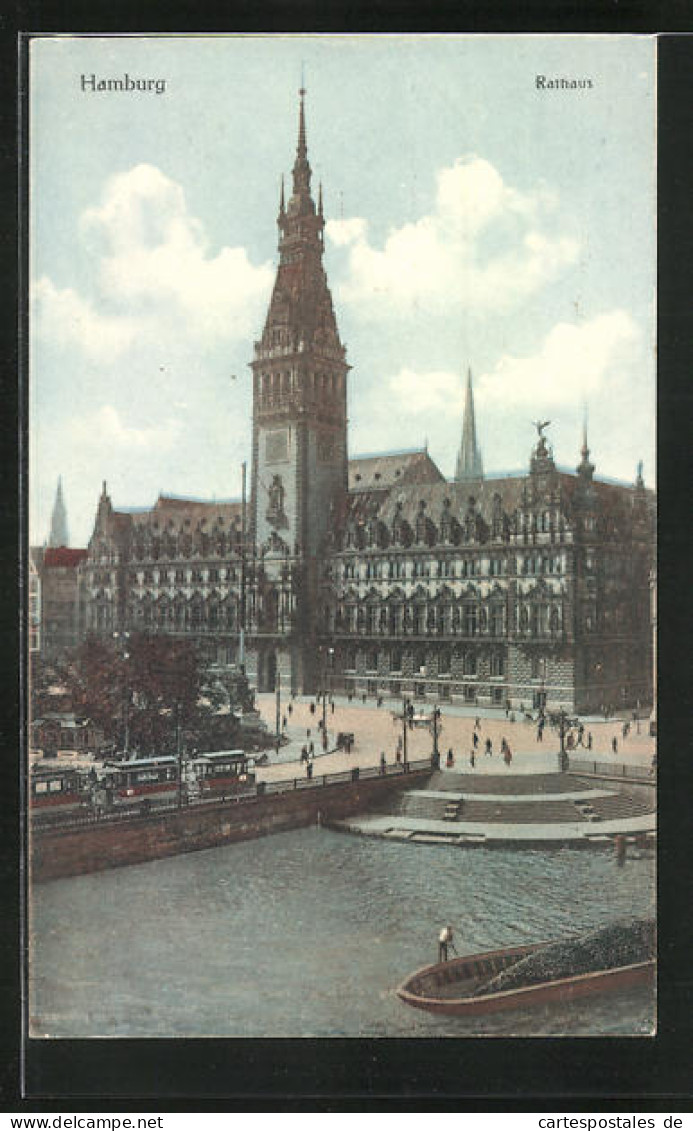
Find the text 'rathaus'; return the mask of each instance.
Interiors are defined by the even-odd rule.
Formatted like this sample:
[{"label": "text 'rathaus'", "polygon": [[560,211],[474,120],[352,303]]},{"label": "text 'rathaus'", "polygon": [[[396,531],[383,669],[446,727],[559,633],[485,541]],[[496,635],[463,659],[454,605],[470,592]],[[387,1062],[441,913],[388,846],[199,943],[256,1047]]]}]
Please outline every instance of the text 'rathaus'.
[{"label": "text 'rathaus'", "polygon": [[652,699],[651,586],[653,582],[654,497],[639,477],[633,486],[595,480],[585,434],[577,473],[558,471],[540,422],[527,473],[485,478],[476,440],[470,375],[455,480],[447,480],[424,449],[347,459],[347,363],[322,262],[324,221],[321,192],[313,202],[302,93],[291,197],[279,207],[279,265],[262,336],[254,347],[251,488],[247,520],[241,503],[202,502],[162,496],[148,512],[115,511],[104,486],[82,574],[86,632],[105,635],[124,630],[179,634],[198,640],[211,664],[244,663],[259,691],[273,690],[277,680],[295,692],[331,689],[434,696],[483,704],[557,706],[580,710],[644,705]]}]

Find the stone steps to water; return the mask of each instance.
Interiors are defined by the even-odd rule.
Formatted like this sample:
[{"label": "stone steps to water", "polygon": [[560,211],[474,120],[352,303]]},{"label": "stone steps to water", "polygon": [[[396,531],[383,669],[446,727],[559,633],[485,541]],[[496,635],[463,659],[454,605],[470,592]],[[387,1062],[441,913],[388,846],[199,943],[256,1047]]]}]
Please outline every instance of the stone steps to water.
[{"label": "stone steps to water", "polygon": [[[578,822],[593,823],[640,816],[654,811],[654,800],[643,800],[617,792],[603,797],[594,789],[591,794],[579,780],[567,776],[551,776],[550,789],[540,789],[542,782],[536,779],[549,776],[533,775],[529,783],[519,778],[506,779],[484,774],[484,779],[475,779],[476,792],[488,795],[477,799],[468,796],[470,779],[465,775],[445,775],[446,780],[454,776],[456,788],[468,795],[461,799],[453,793],[450,782],[446,781],[447,791],[440,789],[440,780],[429,782],[428,791],[405,791],[383,802],[380,811],[413,821],[433,821],[519,824],[574,824]],[[576,799],[561,795],[555,787],[559,778],[564,795],[578,788],[584,796]],[[497,789],[500,781],[506,789],[502,792]],[[531,793],[535,796],[519,799]],[[540,801],[536,796],[543,793]]]},{"label": "stone steps to water", "polygon": [[626,817],[639,816],[654,811],[654,802],[649,802],[624,795],[617,794],[610,797],[599,797],[590,803],[599,820],[611,820]]},{"label": "stone steps to water", "polygon": [[473,793],[492,794],[496,796],[508,795],[517,796],[524,794],[563,794],[573,792],[584,794],[594,789],[604,790],[604,782],[594,782],[576,775],[555,773],[516,775],[511,773],[497,774],[456,773],[449,771],[439,771],[432,775],[427,786],[429,791],[445,791],[468,794]]}]

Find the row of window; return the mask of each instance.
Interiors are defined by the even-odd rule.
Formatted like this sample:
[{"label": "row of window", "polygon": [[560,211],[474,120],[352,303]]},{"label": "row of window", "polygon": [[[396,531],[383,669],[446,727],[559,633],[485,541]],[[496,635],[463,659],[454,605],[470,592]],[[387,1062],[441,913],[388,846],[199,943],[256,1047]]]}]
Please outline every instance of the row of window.
[{"label": "row of window", "polygon": [[[466,676],[477,676],[479,666],[479,657],[473,652],[453,655],[449,649],[442,649],[428,665],[424,656],[407,656],[407,668],[413,676],[423,678],[441,676],[448,676],[452,673],[453,659],[458,672]],[[401,674],[404,668],[404,655],[401,649],[393,649],[388,652],[379,652],[376,648],[366,652],[363,657],[365,671],[375,673],[386,671],[393,674]],[[491,677],[499,677],[505,675],[505,658],[503,654],[494,652],[489,658],[489,668]],[[344,671],[356,671],[359,666],[358,662],[359,656],[356,649],[348,649],[344,654],[343,665]]]},{"label": "row of window", "polygon": [[[424,635],[428,633],[471,636],[481,635],[502,636],[506,633],[506,610],[504,604],[493,604],[488,608],[472,602],[461,605],[438,605],[419,603],[412,604],[370,605],[339,604],[335,610],[334,628],[336,632],[394,635]],[[523,602],[516,611],[516,627],[522,633],[533,635],[555,634],[562,630],[562,609],[559,604],[542,602]]]},{"label": "row of window", "polygon": [[203,534],[198,536],[194,540],[192,535],[183,535],[176,539],[155,540],[150,543],[135,543],[132,547],[130,556],[132,561],[145,560],[157,561],[161,558],[189,558],[194,554],[200,557],[225,557],[240,553],[239,534],[226,536],[222,535],[214,537]]},{"label": "row of window", "polygon": [[[500,577],[506,575],[507,561],[499,556],[488,559],[465,559],[461,560],[445,559],[434,560],[428,559],[399,559],[366,561],[365,563],[348,561],[343,564],[342,574],[343,580],[380,580],[433,578],[462,579],[485,576]],[[531,555],[518,558],[518,572],[524,575],[561,574],[564,570],[564,559],[559,555]]]},{"label": "row of window", "polygon": [[[327,373],[316,374],[312,372],[302,379],[290,371],[280,373],[264,374],[259,378],[258,391],[260,397],[276,397],[295,393],[302,390],[313,395],[335,394],[343,391],[344,378],[341,374]],[[280,332],[274,331],[275,335]]]},{"label": "row of window", "polygon": [[397,558],[388,561],[344,562],[341,576],[346,580],[354,579],[377,580],[435,578],[468,578],[482,576],[487,572],[491,576],[502,576],[505,571],[505,562],[499,558],[493,558],[488,561],[471,559],[459,561],[443,559],[436,561],[425,559],[406,560]]},{"label": "row of window", "polygon": [[239,579],[239,571],[232,567],[224,568],[211,567],[206,569],[195,568],[170,570],[163,569],[157,570],[148,569],[140,572],[130,572],[129,581],[130,585],[145,584],[181,584],[228,581],[235,582]]},{"label": "row of window", "polygon": [[479,633],[501,636],[505,633],[505,605],[493,604],[488,610],[474,602],[463,605],[436,605],[416,603],[412,604],[393,604],[388,606],[343,604],[337,606],[335,617],[335,631],[380,633],[394,635],[403,634],[422,635],[428,632],[473,636]]}]

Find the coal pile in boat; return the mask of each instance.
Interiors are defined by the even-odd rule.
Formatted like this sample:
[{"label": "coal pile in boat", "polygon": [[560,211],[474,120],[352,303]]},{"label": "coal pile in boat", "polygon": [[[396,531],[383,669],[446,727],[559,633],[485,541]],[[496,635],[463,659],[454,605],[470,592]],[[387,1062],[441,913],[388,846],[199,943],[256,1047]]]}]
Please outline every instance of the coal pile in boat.
[{"label": "coal pile in boat", "polygon": [[623,920],[576,938],[550,944],[518,961],[475,990],[474,996],[483,996],[597,971],[649,961],[655,957],[656,941],[654,920]]}]

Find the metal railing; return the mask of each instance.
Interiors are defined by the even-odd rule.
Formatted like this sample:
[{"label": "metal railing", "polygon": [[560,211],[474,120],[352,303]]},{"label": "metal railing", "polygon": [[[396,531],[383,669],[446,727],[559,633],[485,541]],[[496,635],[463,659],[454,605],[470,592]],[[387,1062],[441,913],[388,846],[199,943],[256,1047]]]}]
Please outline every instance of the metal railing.
[{"label": "metal railing", "polygon": [[49,817],[32,815],[32,829],[34,833],[53,830],[81,829],[128,821],[153,819],[176,812],[191,811],[214,805],[256,804],[266,797],[380,778],[404,777],[408,774],[433,769],[430,757],[404,763],[393,763],[362,768],[357,766],[344,771],[291,778],[276,781],[258,782],[254,789],[248,789],[242,793],[200,798],[187,798],[180,807],[177,800],[155,803],[145,810],[142,805],[97,812],[91,808],[78,814],[53,815]]},{"label": "metal railing", "polygon": [[569,756],[568,772],[575,773],[587,773],[600,776],[624,778],[646,781],[651,783],[656,780],[656,774],[652,768],[639,765],[631,765],[623,763],[601,762],[594,760],[574,759]]}]

